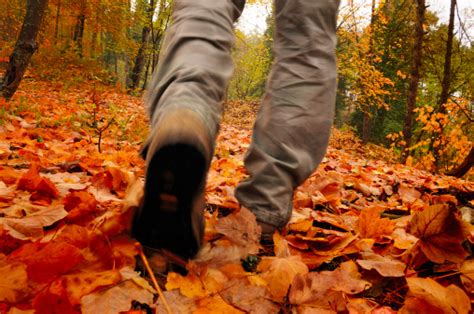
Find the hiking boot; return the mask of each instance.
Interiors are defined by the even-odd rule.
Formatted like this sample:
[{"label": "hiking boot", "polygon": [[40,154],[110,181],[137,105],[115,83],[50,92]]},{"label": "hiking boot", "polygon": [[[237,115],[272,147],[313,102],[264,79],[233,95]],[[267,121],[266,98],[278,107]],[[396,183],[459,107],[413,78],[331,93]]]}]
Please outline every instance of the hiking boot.
[{"label": "hiking boot", "polygon": [[211,142],[209,133],[199,116],[191,110],[183,109],[166,114],[158,123],[157,127],[152,133],[143,151],[143,155],[146,161],[146,171],[144,197],[142,204],[135,215],[132,226],[132,234],[143,246],[155,249],[165,249],[186,259],[194,257],[201,247],[204,231],[204,223],[203,212],[205,204],[204,199],[204,192],[207,173],[212,155]]}]

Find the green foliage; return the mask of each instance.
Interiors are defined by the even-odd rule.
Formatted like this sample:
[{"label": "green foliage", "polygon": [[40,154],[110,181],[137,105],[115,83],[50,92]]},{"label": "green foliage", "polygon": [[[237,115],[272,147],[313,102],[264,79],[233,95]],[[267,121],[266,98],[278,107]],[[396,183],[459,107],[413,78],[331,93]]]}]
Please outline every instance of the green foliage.
[{"label": "green foliage", "polygon": [[228,99],[237,99],[246,100],[259,99],[263,94],[266,80],[271,63],[271,52],[265,36],[263,35],[254,35],[248,36],[237,30],[236,33],[236,45],[233,51],[233,55],[235,66],[234,74],[229,84],[228,95]]}]

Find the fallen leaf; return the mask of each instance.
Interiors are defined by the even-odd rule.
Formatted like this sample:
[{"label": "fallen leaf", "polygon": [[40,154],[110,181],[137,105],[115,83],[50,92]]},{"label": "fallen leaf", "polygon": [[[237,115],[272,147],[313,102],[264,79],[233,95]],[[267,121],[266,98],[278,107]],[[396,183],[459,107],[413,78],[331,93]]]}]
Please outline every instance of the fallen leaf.
[{"label": "fallen leaf", "polygon": [[368,209],[364,209],[360,214],[359,218],[357,222],[357,227],[358,231],[363,238],[374,238],[385,235],[390,235],[393,231],[395,226],[394,222],[386,218],[380,218],[380,210],[377,208],[370,208]]},{"label": "fallen leaf", "polygon": [[[409,289],[408,296],[420,299],[427,303],[431,308],[435,308],[442,311],[442,313],[450,314],[460,313],[458,314],[470,313],[471,307],[470,299],[463,290],[453,284],[449,285],[448,287],[444,287],[432,279],[430,278],[424,278],[413,277],[407,278],[407,282]],[[400,311],[404,314],[403,307]]]},{"label": "fallen leaf", "polygon": [[85,219],[90,220],[94,218],[93,214],[97,209],[97,202],[95,198],[91,193],[84,191],[72,191],[63,199],[64,209],[68,212],[67,220],[70,222],[80,222]]},{"label": "fallen leaf", "polygon": [[464,249],[461,244],[464,239],[461,224],[450,210],[448,205],[441,204],[439,205],[433,205],[420,212],[415,213],[410,223],[411,233],[420,239],[420,243],[421,251],[425,254],[427,258],[436,263],[443,263],[447,260],[456,263],[462,262],[468,254]]},{"label": "fallen leaf", "polygon": [[258,266],[257,270],[262,273],[260,275],[267,283],[270,294],[277,300],[281,300],[285,297],[292,282],[296,275],[304,275],[308,273],[308,268],[301,260],[300,256],[290,256],[285,258],[273,257],[263,257]]},{"label": "fallen leaf", "polygon": [[26,293],[28,287],[27,278],[26,265],[22,263],[17,262],[5,263],[0,260],[0,272],[1,276],[0,287],[0,302],[5,301],[12,303],[18,302]]},{"label": "fallen leaf", "polygon": [[474,293],[474,259],[469,259],[464,261],[461,265],[460,269],[461,275],[460,277],[463,284],[469,293]]},{"label": "fallen leaf", "polygon": [[257,246],[260,240],[261,228],[257,223],[255,216],[251,211],[245,208],[241,208],[241,209],[221,219],[219,219],[215,228],[217,232],[225,236],[234,243],[240,246]]},{"label": "fallen leaf", "polygon": [[137,285],[132,280],[127,280],[115,286],[104,291],[95,292],[81,298],[81,312],[84,314],[94,314],[98,313],[105,314],[114,314],[130,310],[131,308],[132,301],[137,301],[146,304],[153,304],[153,294]]},{"label": "fallen leaf", "polygon": [[8,218],[6,217],[0,218],[0,225],[2,225],[5,230],[7,230],[12,237],[22,240],[36,240],[40,238],[44,235],[43,228],[51,225],[67,216],[68,213],[64,210],[63,205],[53,207],[44,209],[33,213],[21,218]]},{"label": "fallen leaf", "polygon": [[[170,305],[172,314],[193,313],[196,309],[196,305],[194,299],[186,297],[180,294],[179,290],[173,290],[171,291],[164,291],[163,293],[164,297],[169,305]],[[157,313],[166,313],[167,311],[164,305],[162,298],[157,299]]]},{"label": "fallen leaf", "polygon": [[178,288],[181,294],[189,298],[200,297],[206,296],[207,294],[206,290],[200,278],[192,272],[189,272],[187,276],[183,276],[179,274],[174,272],[170,272],[167,276],[166,288],[168,291],[173,290]]},{"label": "fallen leaf", "polygon": [[[341,296],[338,292],[342,292],[346,294],[357,294],[367,289],[372,285],[367,281],[361,279],[361,275],[358,271],[357,266],[353,261],[348,261],[341,264],[336,270],[332,271],[311,272],[305,276],[298,276],[290,289],[289,299],[292,304],[298,304],[329,305],[331,302],[324,298],[331,296],[335,301],[339,300]],[[326,306],[322,308],[328,309]]]},{"label": "fallen leaf", "polygon": [[23,190],[31,192],[37,192],[44,195],[52,198],[56,198],[59,196],[59,192],[56,188],[54,184],[48,178],[40,177],[38,167],[35,163],[30,168],[28,172],[25,173],[19,180],[17,186],[18,190]]},{"label": "fallen leaf", "polygon": [[421,197],[421,193],[417,190],[416,189],[404,184],[401,184],[398,189],[398,193],[404,204],[411,204]]},{"label": "fallen leaf", "polygon": [[67,275],[60,277],[67,291],[68,299],[72,305],[79,304],[81,299],[83,296],[91,293],[96,290],[119,283],[122,279],[119,271],[115,270],[108,270],[110,271],[96,272],[84,272]]},{"label": "fallen leaf", "polygon": [[220,293],[221,297],[228,303],[231,304],[237,308],[243,310],[247,313],[277,313],[280,307],[268,299],[267,291],[264,287],[251,285],[250,286],[246,280],[233,280],[228,282],[225,288]]},{"label": "fallen leaf", "polygon": [[197,308],[192,314],[203,314],[216,313],[237,314],[242,314],[246,312],[241,311],[225,302],[219,294],[215,294],[207,298],[198,299],[196,302]]},{"label": "fallen leaf", "polygon": [[28,278],[34,281],[42,283],[48,282],[54,279],[58,276],[67,272],[76,266],[80,262],[82,261],[82,254],[78,248],[70,244],[59,242],[51,242],[46,244],[38,243],[29,243],[24,245],[20,248],[9,255],[8,259],[14,261],[18,261],[27,265]]},{"label": "fallen leaf", "polygon": [[75,307],[70,303],[64,281],[60,279],[55,281],[48,287],[42,291],[35,297],[33,301],[33,306],[36,314],[80,314],[79,308]]},{"label": "fallen leaf", "polygon": [[370,252],[361,252],[363,259],[358,259],[357,262],[362,268],[369,270],[374,269],[381,275],[385,277],[401,277],[405,276],[406,264],[400,261],[390,257],[383,256]]}]

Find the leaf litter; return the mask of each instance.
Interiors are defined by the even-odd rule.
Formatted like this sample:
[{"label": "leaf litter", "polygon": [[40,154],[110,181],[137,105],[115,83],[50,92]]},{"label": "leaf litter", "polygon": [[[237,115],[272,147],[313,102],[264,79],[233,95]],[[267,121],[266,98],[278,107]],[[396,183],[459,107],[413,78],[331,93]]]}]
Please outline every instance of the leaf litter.
[{"label": "leaf litter", "polygon": [[[353,137],[334,129],[329,149],[319,168],[295,191],[292,217],[287,226],[273,237],[273,245],[262,245],[259,240],[261,230],[251,212],[239,206],[233,194],[235,187],[246,175],[243,165],[243,156],[250,142],[251,132],[245,128],[222,125],[206,188],[206,226],[204,247],[195,260],[187,262],[155,254],[150,259],[168,303],[174,313],[273,313],[277,312],[312,313],[348,312],[353,313],[470,313],[472,304],[474,281],[473,251],[474,229],[469,215],[474,205],[474,182],[432,174],[384,159],[384,150],[375,151],[363,146]],[[133,211],[139,204],[143,189],[144,166],[138,151],[147,131],[146,120],[139,99],[111,90],[101,92],[106,113],[116,107],[123,108],[114,116],[128,123],[125,128],[114,125],[102,140],[102,153],[97,152],[97,140],[87,128],[87,121],[75,111],[79,103],[86,103],[96,91],[76,89],[63,93],[44,82],[34,80],[8,104],[10,112],[0,126],[0,271],[0,313],[36,312],[41,313],[111,313],[166,312],[162,302],[137,260],[138,253],[128,232]],[[14,110],[21,97],[32,104],[27,111]],[[34,111],[47,113],[40,120]]]}]

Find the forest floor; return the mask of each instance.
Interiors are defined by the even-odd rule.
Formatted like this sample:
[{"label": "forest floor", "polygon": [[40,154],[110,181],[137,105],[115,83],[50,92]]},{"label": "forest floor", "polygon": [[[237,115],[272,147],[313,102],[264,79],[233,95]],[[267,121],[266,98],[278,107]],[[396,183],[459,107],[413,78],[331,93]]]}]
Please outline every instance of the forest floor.
[{"label": "forest floor", "polygon": [[[150,255],[149,259],[173,313],[348,313],[470,313],[474,293],[474,262],[472,258],[474,238],[474,182],[432,174],[393,162],[391,151],[375,146],[362,146],[352,133],[334,130],[328,152],[318,169],[295,193],[293,217],[282,233],[274,235],[274,245],[259,244],[260,231],[252,214],[239,206],[233,194],[236,184],[246,176],[242,161],[251,137],[249,112],[254,112],[255,106],[250,104],[243,115],[234,105],[224,120],[208,179],[205,244],[197,259],[187,262],[157,254]],[[11,102],[0,103],[0,313],[114,313],[167,312],[163,300],[159,298],[140,262],[134,240],[128,236],[131,215],[139,202],[143,186],[144,164],[138,153],[148,128],[141,100],[108,87],[91,84],[70,85],[43,81],[36,77],[27,77]]]}]

